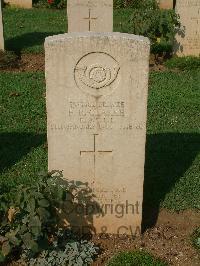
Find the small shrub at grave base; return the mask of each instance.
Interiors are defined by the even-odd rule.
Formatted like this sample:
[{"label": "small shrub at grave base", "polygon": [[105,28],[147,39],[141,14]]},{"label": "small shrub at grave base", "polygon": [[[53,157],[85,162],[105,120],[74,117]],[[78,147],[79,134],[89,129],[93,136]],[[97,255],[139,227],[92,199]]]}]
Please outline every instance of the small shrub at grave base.
[{"label": "small shrub at grave base", "polygon": [[48,6],[54,8],[63,9],[61,8],[66,8],[67,4],[67,0],[47,0]]},{"label": "small shrub at grave base", "polygon": [[136,34],[137,35],[141,35],[149,38],[151,42],[151,49],[152,53],[157,54],[163,53],[163,52],[167,53],[172,52],[173,42],[176,30],[176,29],[180,27],[180,24],[178,20],[178,16],[174,10],[160,10],[157,4],[156,0],[146,1],[135,1],[133,6],[132,13],[128,21],[125,22],[124,27],[127,23],[126,29],[130,33]]},{"label": "small shrub at grave base", "polygon": [[145,265],[148,266],[165,266],[169,265],[165,262],[160,260],[154,257],[148,253],[144,251],[130,251],[128,252],[122,252],[112,258],[106,265],[107,266],[122,266],[126,265],[133,266]]},{"label": "small shrub at grave base", "polygon": [[54,8],[61,9],[66,8],[67,4],[67,0],[34,0],[33,2],[33,6],[39,8],[43,8],[45,7],[50,8]]},{"label": "small shrub at grave base", "polygon": [[79,265],[89,265],[93,260],[93,256],[96,255],[98,250],[92,242],[82,240],[73,233],[70,227],[61,227],[61,223],[64,218],[68,221],[67,211],[65,203],[70,201],[70,208],[74,207],[78,204],[82,203],[83,205],[89,202],[92,197],[91,191],[86,184],[79,182],[71,182],[62,180],[62,172],[55,171],[50,175],[38,177],[38,182],[31,185],[21,185],[6,194],[0,194],[0,262],[4,262],[15,255],[12,254],[18,254],[18,258],[28,263],[28,265]]},{"label": "small shrub at grave base", "polygon": [[157,7],[158,6],[157,1],[151,0],[115,0],[113,1],[114,7],[115,8],[142,8],[146,8],[148,4],[149,5],[155,7]]},{"label": "small shrub at grave base", "polygon": [[192,242],[195,248],[197,248],[200,252],[200,227],[198,228],[194,231],[194,232],[192,236]]},{"label": "small shrub at grave base", "polygon": [[33,0],[33,6],[37,8],[44,8],[49,7],[49,4],[47,0]]},{"label": "small shrub at grave base", "polygon": [[122,8],[133,7],[135,1],[136,3],[136,0],[115,0],[113,1],[114,7],[115,8]]},{"label": "small shrub at grave base", "polygon": [[190,70],[195,69],[193,70],[200,68],[200,57],[186,56],[188,57],[174,57],[165,62],[165,66],[169,68],[170,69],[176,69],[174,68],[181,70]]}]

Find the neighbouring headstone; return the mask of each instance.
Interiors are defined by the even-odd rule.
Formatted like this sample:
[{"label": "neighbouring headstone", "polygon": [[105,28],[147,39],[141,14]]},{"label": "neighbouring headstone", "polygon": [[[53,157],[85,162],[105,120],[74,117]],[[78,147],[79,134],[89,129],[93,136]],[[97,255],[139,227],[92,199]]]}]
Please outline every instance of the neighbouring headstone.
[{"label": "neighbouring headstone", "polygon": [[25,8],[27,9],[32,8],[32,0],[4,0],[5,3],[10,5],[11,6],[19,7],[21,8]]},{"label": "neighbouring headstone", "polygon": [[88,31],[97,32],[112,32],[113,30],[113,0],[68,0],[67,3],[68,26],[68,32],[84,32]]},{"label": "neighbouring headstone", "polygon": [[176,3],[176,11],[180,16],[180,21],[182,30],[179,30],[176,35],[176,38],[174,48],[174,52],[179,56],[190,56],[188,55],[199,56],[200,54],[200,0],[177,0]]},{"label": "neighbouring headstone", "polygon": [[4,40],[3,29],[3,25],[2,14],[1,1],[0,3],[0,50],[4,50]]},{"label": "neighbouring headstone", "polygon": [[173,9],[174,4],[174,0],[158,0],[159,7],[162,9]]},{"label": "neighbouring headstone", "polygon": [[[135,235],[140,232],[142,216],[143,187],[144,173],[147,106],[149,58],[150,43],[147,38],[133,35],[116,33],[73,33],[48,37],[45,42],[47,98],[48,138],[48,165],[50,171],[55,170],[63,171],[64,178],[88,183],[96,197],[97,202],[103,213],[95,215],[95,207],[88,215],[89,226],[97,233],[107,233]],[[75,224],[84,231],[85,224],[81,224],[81,219],[76,219]]]}]

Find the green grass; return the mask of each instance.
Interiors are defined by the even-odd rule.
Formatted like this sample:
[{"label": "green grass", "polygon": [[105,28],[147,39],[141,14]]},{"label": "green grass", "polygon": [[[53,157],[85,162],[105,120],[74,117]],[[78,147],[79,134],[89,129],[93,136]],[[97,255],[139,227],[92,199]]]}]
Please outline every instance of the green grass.
[{"label": "green grass", "polygon": [[153,257],[153,256],[146,252],[142,251],[130,251],[128,252],[122,252],[117,255],[116,255],[105,265],[108,266],[150,266],[167,266],[168,264],[164,262],[159,259]]},{"label": "green grass", "polygon": [[180,70],[188,70],[200,68],[200,57],[187,56],[185,57],[174,57],[169,60],[166,61],[165,64],[169,69],[174,69],[176,68]]},{"label": "green grass", "polygon": [[150,77],[150,86],[148,108],[148,130],[146,152],[145,179],[144,192],[144,205],[147,209],[154,210],[158,209],[160,205],[169,209],[180,210],[190,208],[200,208],[200,136],[199,132],[200,128],[200,107],[199,103],[200,95],[200,73],[197,69],[196,71],[181,72],[177,73],[170,72],[156,73],[152,73]]},{"label": "green grass", "polygon": [[[44,43],[45,37],[58,34],[67,32],[67,19],[66,10],[39,9],[39,8],[30,10],[5,8],[3,10],[4,28],[4,32],[6,49],[15,51],[19,53],[24,52],[39,53],[44,51]],[[131,11],[130,9],[114,10],[114,31],[126,31],[126,27],[122,26],[121,23],[127,20]]]},{"label": "green grass", "polygon": [[15,51],[20,52],[33,52],[35,53],[42,52],[44,48],[43,47],[45,37],[62,33],[66,32],[67,28],[66,15],[66,10],[33,9],[29,10],[23,9],[15,9],[7,8],[3,10],[4,27],[5,37],[5,41],[6,49]]},{"label": "green grass", "polygon": [[28,73],[18,74],[0,74],[1,93],[0,96],[0,163],[0,182],[3,186],[2,189],[8,189],[16,184],[33,182],[35,174],[43,170],[47,170],[47,150],[45,149],[46,137],[46,121],[45,100],[44,95],[45,91],[44,74],[32,74]]},{"label": "green grass", "polygon": [[200,227],[196,229],[192,235],[191,239],[194,247],[200,252]]},{"label": "green grass", "polygon": [[[155,72],[150,75],[150,83],[148,109],[148,129],[146,151],[145,180],[144,191],[144,205],[145,213],[147,216],[148,210],[158,210],[160,206],[175,210],[180,210],[190,208],[200,208],[200,137],[199,133],[200,125],[200,107],[199,103],[200,95],[200,72],[198,70],[178,73],[168,72],[159,73]],[[46,137],[45,87],[44,75],[41,73],[0,73],[1,90],[0,103],[0,119],[1,123],[0,132],[0,185],[5,190],[12,186],[22,183],[28,183],[33,181],[39,171],[47,170],[47,150],[45,147]]]}]

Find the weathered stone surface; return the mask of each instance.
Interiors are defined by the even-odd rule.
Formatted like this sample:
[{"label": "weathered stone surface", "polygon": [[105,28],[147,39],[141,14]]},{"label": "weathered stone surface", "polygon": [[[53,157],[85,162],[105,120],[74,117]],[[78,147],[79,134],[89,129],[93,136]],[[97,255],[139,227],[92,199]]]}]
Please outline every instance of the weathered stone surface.
[{"label": "weathered stone surface", "polygon": [[127,34],[113,33],[72,33],[47,38],[45,42],[47,101],[48,131],[48,158],[49,170],[62,170],[65,179],[77,180],[88,183],[96,197],[95,201],[99,204],[104,215],[94,211],[83,220],[79,218],[73,221],[78,226],[91,226],[96,233],[134,234],[140,231],[142,216],[143,186],[145,153],[146,127],[149,53],[149,42],[147,38]]},{"label": "weathered stone surface", "polygon": [[173,9],[173,0],[158,0],[159,7],[162,9]]},{"label": "weathered stone surface", "polygon": [[3,28],[3,24],[2,15],[1,2],[0,3],[0,50],[4,50],[4,43]]},{"label": "weathered stone surface", "polygon": [[175,43],[174,48],[175,53],[179,56],[186,56],[190,55],[199,56],[200,54],[200,0],[177,0],[176,5],[176,11],[180,16],[180,20],[182,27],[180,31],[176,34],[176,39]]},{"label": "weathered stone surface", "polygon": [[68,0],[67,4],[68,24],[68,32],[84,32],[88,31],[97,32],[112,32],[113,30],[113,0]]},{"label": "weathered stone surface", "polygon": [[32,8],[32,0],[4,0],[5,3],[11,5],[9,6],[14,6],[22,8],[26,8],[27,9]]}]

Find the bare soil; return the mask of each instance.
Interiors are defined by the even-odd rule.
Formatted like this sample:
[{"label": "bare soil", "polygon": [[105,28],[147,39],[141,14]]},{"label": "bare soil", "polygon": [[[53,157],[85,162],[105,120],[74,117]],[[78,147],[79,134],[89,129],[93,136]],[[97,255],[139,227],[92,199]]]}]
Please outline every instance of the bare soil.
[{"label": "bare soil", "polygon": [[[200,211],[188,210],[178,213],[173,213],[163,209],[160,211],[156,225],[152,228],[146,230],[142,236],[134,239],[126,236],[122,236],[118,237],[113,235],[99,236],[100,235],[93,236],[92,242],[99,246],[101,251],[92,266],[105,266],[109,259],[121,251],[125,251],[144,250],[165,261],[170,265],[175,266],[200,266],[200,251],[199,251],[193,247],[191,237],[195,229],[200,226]],[[9,263],[5,266],[26,266],[26,264],[21,261],[13,261]]]},{"label": "bare soil", "polygon": [[17,62],[15,61],[13,64],[6,67],[6,66],[0,69],[1,72],[31,72],[44,71],[45,67],[45,59],[44,54],[23,54],[18,57]]},{"label": "bare soil", "polygon": [[193,247],[191,237],[195,229],[200,226],[200,212],[189,210],[183,212],[177,213],[173,213],[166,210],[162,210],[159,214],[158,219],[156,224],[153,228],[147,229],[141,237],[134,239],[126,237],[118,237],[111,235],[104,237],[96,236],[95,235],[93,241],[101,246],[102,252],[92,266],[96,266],[105,265],[108,260],[115,254],[121,251],[134,250],[143,250],[147,251],[156,256],[166,261],[169,265],[182,266],[191,266],[200,265],[200,252]]}]

